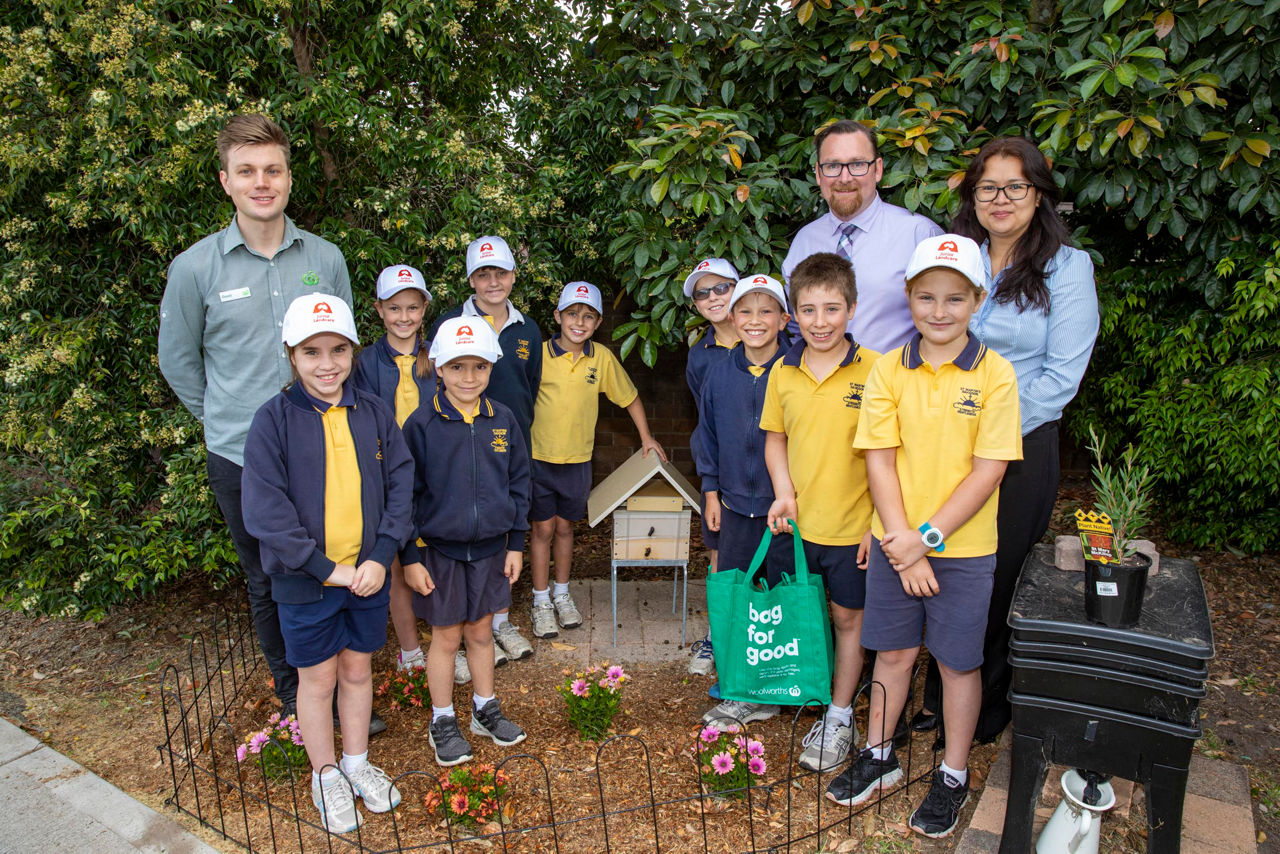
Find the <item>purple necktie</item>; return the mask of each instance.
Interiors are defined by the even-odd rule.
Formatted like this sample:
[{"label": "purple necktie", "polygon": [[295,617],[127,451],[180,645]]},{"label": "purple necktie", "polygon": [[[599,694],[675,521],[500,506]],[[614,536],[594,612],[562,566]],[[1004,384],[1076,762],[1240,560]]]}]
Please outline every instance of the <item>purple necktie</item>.
[{"label": "purple necktie", "polygon": [[840,236],[837,246],[837,253],[846,260],[852,262],[852,248],[857,227],[854,223],[847,223],[840,228]]}]

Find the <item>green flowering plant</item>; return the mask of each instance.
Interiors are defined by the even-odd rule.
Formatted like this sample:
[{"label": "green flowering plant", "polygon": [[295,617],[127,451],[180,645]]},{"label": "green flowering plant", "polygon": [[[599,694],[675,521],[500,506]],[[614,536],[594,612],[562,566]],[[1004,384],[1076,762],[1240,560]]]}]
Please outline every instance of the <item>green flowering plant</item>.
[{"label": "green flowering plant", "polygon": [[621,685],[630,679],[621,666],[606,664],[599,666],[592,665],[587,670],[571,674],[565,670],[565,679],[556,689],[564,697],[568,712],[569,721],[578,731],[583,741],[598,741],[605,736],[619,707],[621,696]]},{"label": "green flowering plant", "polygon": [[296,771],[307,767],[308,760],[298,721],[293,714],[282,718],[279,713],[273,713],[265,727],[247,736],[242,744],[236,748],[237,763],[245,763],[251,755],[260,757],[263,772],[267,779],[274,782],[289,780]]},{"label": "green flowering plant", "polygon": [[430,696],[426,668],[420,665],[406,670],[398,670],[377,688],[376,695],[380,698],[385,698],[389,707],[397,711],[409,708],[421,708],[430,704]]},{"label": "green flowering plant", "polygon": [[428,811],[440,810],[448,822],[461,824],[473,829],[478,828],[497,816],[500,801],[507,796],[509,780],[508,775],[491,764],[479,764],[449,770],[439,776],[440,790],[431,790],[424,797],[424,804]]},{"label": "green flowering plant", "polygon": [[702,782],[708,793],[729,798],[744,798],[749,787],[763,777],[767,769],[762,742],[747,736],[737,724],[730,724],[723,733],[714,726],[704,726],[698,733],[694,749]]}]

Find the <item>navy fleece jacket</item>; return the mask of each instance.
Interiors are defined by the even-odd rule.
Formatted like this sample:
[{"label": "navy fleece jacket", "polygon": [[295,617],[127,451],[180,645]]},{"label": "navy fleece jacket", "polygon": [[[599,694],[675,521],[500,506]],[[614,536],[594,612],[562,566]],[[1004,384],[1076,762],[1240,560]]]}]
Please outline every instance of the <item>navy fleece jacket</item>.
[{"label": "navy fleece jacket", "polygon": [[529,456],[517,418],[507,407],[482,395],[479,411],[469,425],[441,390],[421,404],[404,424],[404,432],[414,463],[413,493],[414,505],[414,534],[400,554],[403,565],[422,561],[423,552],[416,542],[419,538],[454,560],[474,560],[492,555],[501,550],[522,551],[529,522],[531,477]]},{"label": "navy fleece jacket", "polygon": [[[400,377],[399,369],[393,358],[399,354],[390,347],[385,334],[377,341],[359,352],[352,375],[356,387],[373,393],[395,410],[395,396]],[[420,403],[429,399],[436,389],[435,378],[429,371],[427,377],[418,377],[415,370],[414,379],[418,389]]]},{"label": "navy fleece jacket", "polygon": [[[262,405],[254,416],[245,445],[245,464],[242,477],[242,508],[247,531],[260,541],[263,570],[272,577],[272,597],[276,602],[302,604],[323,599],[323,583],[337,565],[325,555],[325,439],[321,413],[329,405],[311,398],[297,382]],[[411,531],[413,461],[390,406],[347,381],[340,405],[349,407],[348,420],[361,477],[362,543],[357,563],[370,559],[388,567]],[[388,602],[389,587],[385,582],[381,591],[366,599],[371,608]]]}]

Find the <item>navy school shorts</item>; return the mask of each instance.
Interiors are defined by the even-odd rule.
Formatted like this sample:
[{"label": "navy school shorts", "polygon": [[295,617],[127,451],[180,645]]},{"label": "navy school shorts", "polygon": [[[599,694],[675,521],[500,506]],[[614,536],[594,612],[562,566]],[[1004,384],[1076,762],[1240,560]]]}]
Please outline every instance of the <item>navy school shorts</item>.
[{"label": "navy school shorts", "polygon": [[511,602],[510,583],[504,574],[506,551],[505,547],[492,555],[468,561],[450,558],[429,545],[425,554],[425,565],[435,585],[434,590],[427,597],[413,591],[412,604],[415,615],[431,626],[449,626],[475,621],[509,607]]},{"label": "navy school shorts", "polygon": [[288,664],[295,668],[310,667],[326,661],[345,649],[363,653],[373,653],[385,646],[388,615],[388,603],[385,583],[383,592],[362,599],[344,587],[325,586],[322,600],[309,603],[277,603],[277,609]]},{"label": "navy school shorts", "polygon": [[591,462],[557,464],[534,459],[532,463],[532,477],[530,521],[545,522],[557,516],[572,522],[586,518],[588,498],[591,489],[592,473]]}]

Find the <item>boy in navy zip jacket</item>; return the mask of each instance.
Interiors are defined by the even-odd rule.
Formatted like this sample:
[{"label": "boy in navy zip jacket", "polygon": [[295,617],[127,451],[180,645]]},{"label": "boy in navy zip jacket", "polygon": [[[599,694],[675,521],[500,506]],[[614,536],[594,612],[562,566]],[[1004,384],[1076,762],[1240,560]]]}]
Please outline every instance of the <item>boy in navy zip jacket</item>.
[{"label": "boy in navy zip jacket", "polygon": [[492,615],[510,605],[510,590],[520,573],[530,505],[530,463],[519,422],[510,409],[484,395],[492,366],[502,355],[498,336],[482,318],[458,317],[442,322],[429,351],[442,387],[405,422],[404,430],[414,462],[414,525],[416,533],[401,553],[406,583],[414,592],[414,612],[432,626],[432,639],[427,655],[427,673],[432,705],[429,739],[439,765],[454,766],[472,759],[471,747],[460,732],[453,704],[453,669],[456,654],[464,638],[474,692],[470,730],[506,747],[525,740],[525,732],[505,717],[494,694]]},{"label": "boy in navy zip jacket", "polygon": [[[258,409],[247,436],[242,484],[242,506],[247,530],[260,541],[263,569],[271,578],[287,660],[299,672],[298,721],[312,769],[312,798],[328,831],[345,834],[363,822],[352,797],[358,794],[370,812],[387,812],[399,803],[401,797],[386,774],[368,762],[367,744],[372,701],[371,654],[385,645],[389,588],[387,568],[410,532],[413,464],[393,412],[382,401],[348,383],[357,335],[349,307],[337,296],[314,294],[297,298],[285,314],[282,333],[297,380]],[[340,684],[337,706],[344,737],[341,773],[335,764],[331,707],[335,687]]]}]

